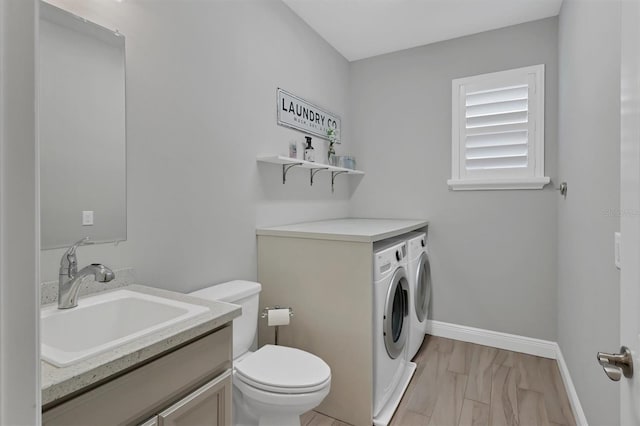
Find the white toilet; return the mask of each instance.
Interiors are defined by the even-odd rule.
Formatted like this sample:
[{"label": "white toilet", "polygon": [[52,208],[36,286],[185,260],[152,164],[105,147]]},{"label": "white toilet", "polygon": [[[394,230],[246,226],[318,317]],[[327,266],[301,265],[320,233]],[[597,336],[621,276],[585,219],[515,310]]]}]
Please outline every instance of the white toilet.
[{"label": "white toilet", "polygon": [[330,392],[331,372],[329,366],[319,357],[298,349],[282,346],[266,345],[254,352],[250,351],[256,338],[261,284],[247,281],[232,281],[193,292],[191,295],[205,299],[221,301],[241,305],[243,315],[233,320],[233,376],[234,392],[233,397],[235,424],[245,426],[253,425],[268,426],[300,426],[300,415],[318,406]]}]

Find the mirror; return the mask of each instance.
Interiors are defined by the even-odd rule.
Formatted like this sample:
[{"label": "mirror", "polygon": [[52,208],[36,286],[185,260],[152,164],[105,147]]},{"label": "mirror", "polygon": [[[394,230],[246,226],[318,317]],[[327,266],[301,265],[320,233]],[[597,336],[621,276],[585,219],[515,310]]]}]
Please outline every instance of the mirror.
[{"label": "mirror", "polygon": [[40,1],[40,25],[39,56],[40,62],[39,115],[41,216],[41,248],[46,249],[66,247],[86,236],[95,242],[110,242],[126,240],[126,178],[125,37],[117,31],[112,31],[46,3]]}]

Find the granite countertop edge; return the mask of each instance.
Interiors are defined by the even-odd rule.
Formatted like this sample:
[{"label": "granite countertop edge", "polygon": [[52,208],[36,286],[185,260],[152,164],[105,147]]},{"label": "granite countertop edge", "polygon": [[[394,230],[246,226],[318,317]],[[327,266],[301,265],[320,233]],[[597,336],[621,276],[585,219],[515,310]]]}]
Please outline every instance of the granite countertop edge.
[{"label": "granite countertop edge", "polygon": [[157,331],[107,352],[65,367],[58,367],[41,360],[41,390],[42,406],[44,407],[94,384],[105,380],[165,352],[206,334],[228,323],[241,314],[241,306],[222,302],[206,300],[180,293],[139,285],[130,285],[102,293],[125,289],[175,300],[209,307],[210,310],[190,319]]}]

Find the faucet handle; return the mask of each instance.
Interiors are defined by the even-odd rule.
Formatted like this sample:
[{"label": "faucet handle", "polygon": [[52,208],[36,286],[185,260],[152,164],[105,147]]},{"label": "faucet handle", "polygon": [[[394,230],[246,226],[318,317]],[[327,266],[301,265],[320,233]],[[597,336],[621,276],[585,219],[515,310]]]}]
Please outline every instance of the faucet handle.
[{"label": "faucet handle", "polygon": [[90,242],[90,237],[86,237],[74,243],[66,252],[65,255],[68,257],[74,257],[76,251],[78,247],[86,245],[91,245],[95,243],[91,241]]},{"label": "faucet handle", "polygon": [[61,259],[60,266],[60,274],[63,275],[74,276],[77,270],[77,264],[76,251],[78,247],[85,245],[89,245],[94,244],[89,238],[90,237],[85,237],[72,245],[64,254]]}]

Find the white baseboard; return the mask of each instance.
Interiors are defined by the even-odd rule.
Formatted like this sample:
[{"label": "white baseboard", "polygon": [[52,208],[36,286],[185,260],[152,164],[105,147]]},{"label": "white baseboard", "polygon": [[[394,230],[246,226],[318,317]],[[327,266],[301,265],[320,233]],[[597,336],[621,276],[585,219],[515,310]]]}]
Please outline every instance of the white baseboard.
[{"label": "white baseboard", "polygon": [[558,365],[565,388],[577,425],[588,426],[588,424],[560,348],[556,342],[482,329],[437,321],[429,320],[427,326],[427,334],[508,350],[557,360]]},{"label": "white baseboard", "polygon": [[449,338],[462,341],[524,353],[552,359],[556,359],[557,349],[557,343],[549,341],[482,329],[432,320],[428,322],[428,329],[427,333],[436,336]]}]

